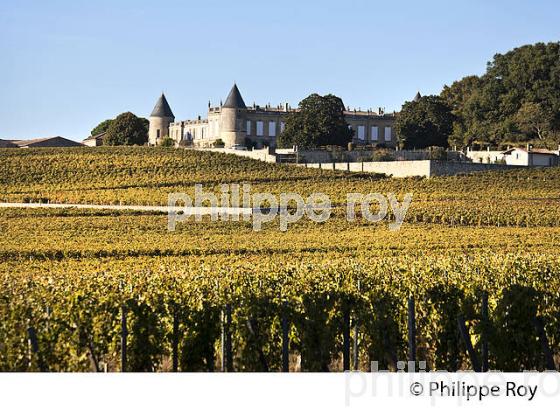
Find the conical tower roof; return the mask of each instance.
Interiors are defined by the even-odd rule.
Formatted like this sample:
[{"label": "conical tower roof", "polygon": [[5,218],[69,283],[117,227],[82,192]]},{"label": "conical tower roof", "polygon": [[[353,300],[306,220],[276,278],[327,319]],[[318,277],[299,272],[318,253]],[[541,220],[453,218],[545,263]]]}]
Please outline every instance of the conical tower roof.
[{"label": "conical tower roof", "polygon": [[417,92],[413,100],[413,102],[418,102],[420,100],[421,96],[422,95],[418,92]]},{"label": "conical tower roof", "polygon": [[174,115],[168,103],[164,94],[162,93],[155,106],[150,116],[153,117],[169,117],[174,118]]},{"label": "conical tower roof", "polygon": [[223,105],[224,108],[246,108],[246,106],[242,97],[236,84],[234,84]]}]

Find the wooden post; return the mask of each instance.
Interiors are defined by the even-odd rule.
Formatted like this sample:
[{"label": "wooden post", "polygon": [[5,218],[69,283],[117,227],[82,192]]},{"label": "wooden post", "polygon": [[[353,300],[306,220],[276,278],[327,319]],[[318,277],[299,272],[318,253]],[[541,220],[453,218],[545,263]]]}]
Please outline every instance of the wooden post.
[{"label": "wooden post", "polygon": [[415,306],[415,302],[413,297],[409,297],[408,302],[408,362],[416,362],[416,329]]},{"label": "wooden post", "polygon": [[225,313],[223,308],[221,311],[220,318],[221,332],[220,339],[221,351],[221,355],[220,353],[221,358],[220,362],[221,372],[225,372],[226,370],[226,350],[225,346],[226,340],[225,342],[226,337],[225,335],[226,331],[225,318]]},{"label": "wooden post", "polygon": [[[354,335],[353,342],[353,369],[356,371],[360,370],[359,369],[359,350],[358,335],[359,337],[358,322],[357,317],[354,317],[353,324],[353,331]],[[361,283],[359,278],[357,281],[357,289],[359,293],[361,289]],[[363,170],[363,160],[362,162],[362,172]]]},{"label": "wooden post", "polygon": [[480,372],[481,370],[477,355],[473,347],[467,327],[464,319],[462,315],[459,315],[457,318],[458,325],[461,336],[465,344],[467,352],[471,361],[472,367],[475,372]]},{"label": "wooden post", "polygon": [[358,369],[359,371],[359,362],[358,341],[358,323],[356,318],[355,317],[353,323],[354,325],[353,353],[353,369],[357,371]]},{"label": "wooden post", "polygon": [[225,326],[225,313],[223,309],[221,311],[220,317],[221,333],[220,338],[221,352],[220,357],[221,355],[220,362],[221,372],[225,372],[226,370],[226,356],[225,339],[226,339],[225,335],[226,331]]},{"label": "wooden post", "polygon": [[488,311],[488,293],[483,291],[482,298],[482,303],[481,314],[482,318],[481,335],[481,354],[482,358],[481,369],[482,372],[486,372],[489,370],[488,349],[488,328],[489,324]]},{"label": "wooden post", "polygon": [[343,313],[343,370],[346,371],[350,370],[350,309],[347,307],[345,307]]},{"label": "wooden post", "polygon": [[287,318],[288,312],[288,304],[285,300],[283,304],[282,317],[282,372],[289,372],[289,329],[288,316]]},{"label": "wooden post", "polygon": [[555,371],[556,369],[554,361],[553,354],[550,348],[547,336],[545,331],[544,324],[541,317],[536,316],[532,321],[537,333],[541,346],[542,351],[544,356],[546,370],[550,370]]},{"label": "wooden post", "polygon": [[254,340],[254,344],[258,354],[259,361],[262,367],[261,372],[268,372],[269,370],[268,364],[264,353],[259,343],[259,338],[258,323],[256,318],[252,317],[247,320],[247,325],[248,329]]},{"label": "wooden post", "polygon": [[222,312],[222,341],[221,368],[222,372],[233,372],[232,353],[231,328],[231,304],[226,304],[225,308]]},{"label": "wooden post", "polygon": [[42,356],[39,350],[39,346],[37,337],[35,329],[32,325],[28,329],[28,337],[31,348],[32,353],[36,356],[37,360],[37,364],[40,372],[47,372],[47,368],[42,360]]},{"label": "wooden post", "polygon": [[127,326],[127,313],[126,308],[123,304],[121,312],[121,372],[127,372],[127,337],[128,333]]},{"label": "wooden post", "polygon": [[179,324],[177,308],[178,307],[174,306],[173,317],[173,324],[172,357],[172,366],[173,372],[178,372],[178,355],[179,333]]}]

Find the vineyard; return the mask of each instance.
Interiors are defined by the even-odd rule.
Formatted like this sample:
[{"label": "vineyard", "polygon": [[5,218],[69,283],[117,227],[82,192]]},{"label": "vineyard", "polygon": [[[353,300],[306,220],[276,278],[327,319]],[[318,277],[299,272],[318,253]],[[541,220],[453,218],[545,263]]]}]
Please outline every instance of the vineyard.
[{"label": "vineyard", "polygon": [[[218,193],[219,184],[251,182],[253,191],[269,192],[326,193],[339,206],[326,223],[303,220],[281,233],[274,223],[255,233],[248,222],[188,221],[169,233],[166,215],[147,212],[29,209],[0,209],[0,371],[220,371],[340,371],[350,367],[367,371],[375,359],[381,368],[395,369],[399,360],[425,360],[429,369],[474,369],[473,354],[481,360],[486,352],[488,368],[509,371],[558,367],[560,356],[560,168],[516,170],[467,176],[396,180],[376,175],[346,173],[262,163],[233,156],[168,149],[104,148],[91,150],[54,149],[0,150],[0,201],[27,202],[166,204],[168,192],[192,193],[195,182]],[[413,193],[414,199],[400,232],[390,232],[385,224],[346,221],[342,210],[347,192]],[[414,344],[410,344],[411,299],[414,307]]]}]

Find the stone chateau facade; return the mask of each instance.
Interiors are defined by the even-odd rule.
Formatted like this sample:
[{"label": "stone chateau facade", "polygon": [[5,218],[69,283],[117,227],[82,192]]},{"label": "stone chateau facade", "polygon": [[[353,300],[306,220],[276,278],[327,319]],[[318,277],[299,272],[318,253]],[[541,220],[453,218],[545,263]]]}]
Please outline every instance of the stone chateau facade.
[{"label": "stone chateau facade", "polygon": [[[276,137],[283,131],[287,114],[297,110],[286,104],[275,107],[268,105],[263,107],[255,105],[247,107],[236,84],[234,84],[224,103],[212,108],[209,102],[207,118],[199,118],[191,120],[176,121],[173,113],[164,95],[159,98],[149,118],[149,145],[158,145],[165,137],[169,137],[175,141],[176,145],[193,145],[197,147],[212,147],[217,142],[222,141],[227,149],[235,145],[245,145],[250,142],[254,146],[258,148],[276,146]],[[383,144],[390,147],[395,147],[397,140],[393,128],[395,113],[386,113],[381,109],[364,111],[347,109],[345,113],[346,120],[354,132],[354,143],[359,144]]]}]

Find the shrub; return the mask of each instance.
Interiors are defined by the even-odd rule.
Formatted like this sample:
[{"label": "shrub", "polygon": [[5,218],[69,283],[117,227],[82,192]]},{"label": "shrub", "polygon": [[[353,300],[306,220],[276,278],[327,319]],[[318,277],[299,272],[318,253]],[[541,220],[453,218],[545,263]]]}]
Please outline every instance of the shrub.
[{"label": "shrub", "polygon": [[175,146],[175,142],[172,138],[168,137],[166,137],[160,142],[160,146],[163,147],[173,147]]},{"label": "shrub", "polygon": [[375,150],[373,154],[373,161],[394,161],[395,159],[393,152],[389,150],[385,149],[381,149],[379,150]]}]

